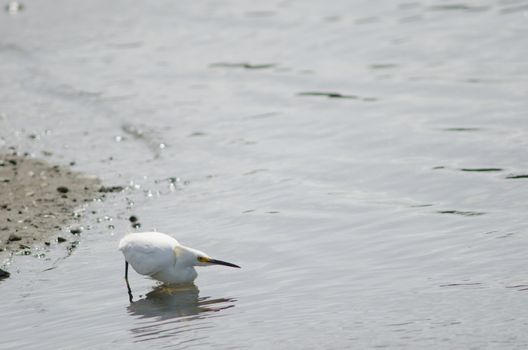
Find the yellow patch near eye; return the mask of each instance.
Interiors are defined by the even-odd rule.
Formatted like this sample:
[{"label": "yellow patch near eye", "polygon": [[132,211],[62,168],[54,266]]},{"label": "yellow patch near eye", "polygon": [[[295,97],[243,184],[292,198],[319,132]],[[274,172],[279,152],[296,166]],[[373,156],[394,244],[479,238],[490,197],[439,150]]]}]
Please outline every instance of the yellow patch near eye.
[{"label": "yellow patch near eye", "polygon": [[200,262],[205,263],[209,261],[209,259],[205,257],[199,257],[196,259]]},{"label": "yellow patch near eye", "polygon": [[177,246],[177,247],[174,248],[174,254],[177,259],[181,253],[181,248]]}]

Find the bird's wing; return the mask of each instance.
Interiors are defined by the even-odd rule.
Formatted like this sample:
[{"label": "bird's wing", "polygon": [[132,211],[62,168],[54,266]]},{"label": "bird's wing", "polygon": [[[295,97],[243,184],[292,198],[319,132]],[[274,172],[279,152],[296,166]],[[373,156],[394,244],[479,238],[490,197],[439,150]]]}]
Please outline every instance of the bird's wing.
[{"label": "bird's wing", "polygon": [[136,237],[129,239],[125,237],[120,244],[119,248],[123,253],[127,262],[140,274],[147,275],[153,275],[174,264],[176,257],[172,245],[161,241],[153,241]]}]

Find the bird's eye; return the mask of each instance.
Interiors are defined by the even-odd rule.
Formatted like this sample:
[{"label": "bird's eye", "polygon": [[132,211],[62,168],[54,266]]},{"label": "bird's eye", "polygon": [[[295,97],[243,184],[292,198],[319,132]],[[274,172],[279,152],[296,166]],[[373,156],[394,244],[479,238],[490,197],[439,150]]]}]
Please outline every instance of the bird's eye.
[{"label": "bird's eye", "polygon": [[204,257],[200,256],[196,259],[200,262],[207,262],[207,259]]}]

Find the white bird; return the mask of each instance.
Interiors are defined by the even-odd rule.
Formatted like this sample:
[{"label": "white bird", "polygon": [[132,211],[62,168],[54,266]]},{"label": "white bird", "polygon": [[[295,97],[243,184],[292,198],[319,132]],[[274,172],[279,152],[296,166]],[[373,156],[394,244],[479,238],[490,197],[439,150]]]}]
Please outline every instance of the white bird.
[{"label": "white bird", "polygon": [[142,275],[147,275],[157,280],[167,284],[182,284],[191,283],[197,278],[197,273],[194,267],[199,266],[221,265],[240,268],[240,266],[227,262],[211,258],[205,253],[195,249],[181,245],[177,240],[166,234],[158,232],[143,232],[141,233],[132,233],[127,235],[120,240],[118,248],[123,254],[125,258],[125,278],[128,289],[130,301],[132,301],[132,295],[128,279],[128,264],[130,264],[136,272]]}]

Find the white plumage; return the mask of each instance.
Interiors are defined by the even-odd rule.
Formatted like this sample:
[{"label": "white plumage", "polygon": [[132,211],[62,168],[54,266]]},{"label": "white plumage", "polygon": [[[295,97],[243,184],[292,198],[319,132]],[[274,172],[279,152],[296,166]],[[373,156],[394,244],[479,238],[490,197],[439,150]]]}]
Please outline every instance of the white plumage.
[{"label": "white plumage", "polygon": [[194,266],[208,266],[214,264],[229,266],[238,268],[239,266],[220,260],[213,259],[205,253],[198,250],[181,245],[177,240],[170,236],[163,233],[155,232],[144,232],[140,233],[132,233],[125,236],[119,243],[118,249],[124,254],[126,264],[125,277],[128,285],[128,264],[130,264],[136,272],[143,275],[147,275],[155,279],[168,284],[180,284],[193,282],[197,276]]},{"label": "white plumage", "polygon": [[[124,255],[125,259],[134,269],[138,274],[153,276],[167,269],[172,270],[177,262],[176,249],[180,244],[176,239],[164,234],[156,232],[145,232],[143,233],[137,233],[129,234],[122,239],[119,244],[119,249]],[[172,281],[161,281],[168,283],[175,283]]]}]

